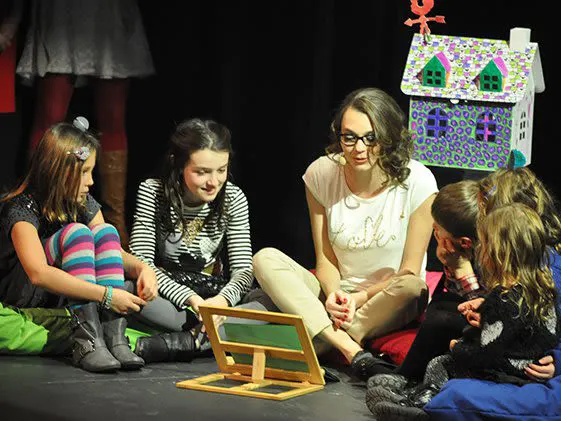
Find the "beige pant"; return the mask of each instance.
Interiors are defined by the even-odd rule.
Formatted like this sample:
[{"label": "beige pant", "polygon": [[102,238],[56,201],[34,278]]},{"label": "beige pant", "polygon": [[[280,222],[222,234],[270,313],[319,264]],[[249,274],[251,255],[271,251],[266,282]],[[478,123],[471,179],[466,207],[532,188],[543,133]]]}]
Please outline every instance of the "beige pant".
[{"label": "beige pant", "polygon": [[[277,249],[265,248],[256,253],[253,259],[255,277],[262,288],[283,313],[301,315],[312,339],[332,324],[324,305],[325,298],[318,280],[311,272]],[[388,286],[374,296],[358,309],[351,324],[344,329],[359,345],[365,339],[381,336],[402,327],[420,315],[426,307],[428,295],[426,282],[420,278],[412,275],[405,275],[393,279]],[[340,287],[348,292],[352,292],[357,289],[353,284],[342,282]],[[367,285],[362,283],[361,288]]]}]

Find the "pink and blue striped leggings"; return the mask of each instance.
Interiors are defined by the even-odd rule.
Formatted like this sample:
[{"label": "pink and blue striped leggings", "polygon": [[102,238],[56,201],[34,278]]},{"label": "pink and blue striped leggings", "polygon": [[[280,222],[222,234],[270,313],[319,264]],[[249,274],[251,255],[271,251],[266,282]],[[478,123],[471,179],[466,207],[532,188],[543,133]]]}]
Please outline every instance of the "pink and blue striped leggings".
[{"label": "pink and blue striped leggings", "polygon": [[119,236],[115,227],[106,223],[97,225],[92,228],[80,223],[70,223],[48,238],[44,246],[47,259],[49,265],[58,267],[69,274],[86,281],[104,286],[109,286],[122,289],[124,285],[124,273]]}]

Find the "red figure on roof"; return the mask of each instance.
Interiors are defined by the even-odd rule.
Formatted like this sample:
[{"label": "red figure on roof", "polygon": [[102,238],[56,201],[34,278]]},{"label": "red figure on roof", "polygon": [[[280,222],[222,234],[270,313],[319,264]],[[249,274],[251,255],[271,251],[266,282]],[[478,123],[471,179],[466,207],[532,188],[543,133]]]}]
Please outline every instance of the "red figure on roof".
[{"label": "red figure on roof", "polygon": [[434,0],[424,0],[422,6],[419,6],[419,0],[411,0],[411,11],[415,14],[419,16],[419,18],[414,20],[410,18],[403,23],[411,27],[413,24],[420,23],[420,35],[427,35],[431,33],[429,28],[427,24],[428,21],[435,21],[439,23],[445,23],[445,16],[438,16],[426,18],[426,14],[432,9],[434,5]]}]

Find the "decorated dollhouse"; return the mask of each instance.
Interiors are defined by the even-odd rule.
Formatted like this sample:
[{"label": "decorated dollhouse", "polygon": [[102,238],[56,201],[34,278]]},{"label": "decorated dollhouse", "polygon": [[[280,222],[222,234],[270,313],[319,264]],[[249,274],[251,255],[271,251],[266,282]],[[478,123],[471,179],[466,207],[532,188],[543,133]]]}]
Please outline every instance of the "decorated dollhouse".
[{"label": "decorated dollhouse", "polygon": [[414,159],[427,165],[475,170],[493,171],[509,165],[516,167],[528,165],[531,161],[533,113],[535,93],[543,92],[545,88],[538,45],[530,40],[530,28],[512,28],[509,41],[448,36],[414,34],[401,84],[402,91],[410,96],[409,125],[415,144]]}]

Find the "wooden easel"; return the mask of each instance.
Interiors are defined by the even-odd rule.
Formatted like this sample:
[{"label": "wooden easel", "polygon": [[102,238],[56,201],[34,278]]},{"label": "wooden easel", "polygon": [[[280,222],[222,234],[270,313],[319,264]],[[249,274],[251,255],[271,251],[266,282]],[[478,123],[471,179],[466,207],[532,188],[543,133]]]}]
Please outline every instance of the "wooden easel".
[{"label": "wooden easel", "polygon": [[[322,389],[326,384],[309,336],[301,316],[251,310],[201,306],[200,311],[220,372],[176,383],[176,387],[277,400],[283,400]],[[219,336],[213,315],[264,321],[275,324],[294,326],[302,349],[290,349],[273,345],[261,345],[223,340]],[[306,363],[307,369],[297,370],[267,367],[267,358],[292,362]],[[252,364],[236,362],[234,357],[225,355],[227,352],[234,355],[246,354],[252,358]],[[235,384],[229,387],[214,384],[225,380]]]}]

